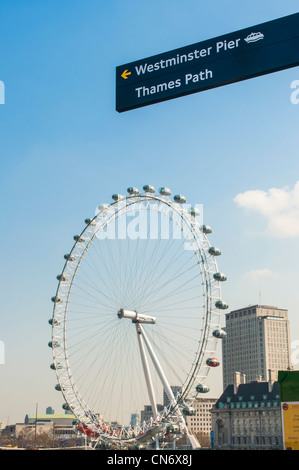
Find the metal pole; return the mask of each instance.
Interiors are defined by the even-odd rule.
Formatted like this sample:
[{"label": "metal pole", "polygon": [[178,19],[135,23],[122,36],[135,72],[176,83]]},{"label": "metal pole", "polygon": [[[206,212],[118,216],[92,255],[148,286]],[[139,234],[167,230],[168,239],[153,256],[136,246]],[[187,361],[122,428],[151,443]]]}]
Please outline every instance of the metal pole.
[{"label": "metal pole", "polygon": [[[159,376],[165,391],[172,406],[176,406],[176,400],[170,386],[164,373],[157,357],[155,354],[153,349],[141,325],[139,323],[139,330],[142,335],[154,365]],[[178,413],[180,417],[181,424],[185,431],[192,448],[200,448],[199,444],[194,436],[189,434],[189,432],[184,418],[178,408]]]},{"label": "metal pole", "polygon": [[159,362],[145,333],[143,328],[142,328],[140,324],[139,323],[139,328],[144,340],[154,365],[159,376],[169,400],[172,405],[176,404],[176,401],[173,393],[165,375]]},{"label": "metal pole", "polygon": [[38,410],[37,412],[38,408],[38,404],[36,404],[36,408],[35,419],[35,446],[36,446],[37,430],[37,416]]},{"label": "metal pole", "polygon": [[146,382],[150,401],[154,419],[156,419],[157,413],[157,409],[155,396],[152,382],[150,372],[146,355],[141,335],[141,328],[140,324],[136,321],[136,328],[139,346],[141,357]]}]

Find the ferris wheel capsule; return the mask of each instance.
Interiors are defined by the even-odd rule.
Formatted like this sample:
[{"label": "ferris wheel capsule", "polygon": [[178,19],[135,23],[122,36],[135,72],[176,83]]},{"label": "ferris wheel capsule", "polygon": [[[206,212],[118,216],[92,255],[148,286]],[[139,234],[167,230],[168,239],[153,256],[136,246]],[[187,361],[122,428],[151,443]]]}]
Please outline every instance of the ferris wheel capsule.
[{"label": "ferris wheel capsule", "polygon": [[190,406],[185,406],[187,407],[184,407],[182,411],[184,415],[189,416],[193,416],[197,413],[196,412],[195,408]]},{"label": "ferris wheel capsule", "polygon": [[186,203],[186,200],[185,196],[181,195],[175,195],[174,197],[174,201],[180,204],[182,204]]},{"label": "ferris wheel capsule", "polygon": [[215,280],[220,281],[222,282],[227,280],[227,278],[225,274],[218,272],[219,273],[215,273],[213,276]]},{"label": "ferris wheel capsule", "polygon": [[226,331],[222,329],[217,329],[213,331],[212,334],[215,337],[221,339],[225,338],[227,335]]},{"label": "ferris wheel capsule", "polygon": [[76,242],[83,243],[85,242],[85,238],[79,235],[76,235],[73,237]]},{"label": "ferris wheel capsule", "polygon": [[208,250],[211,255],[216,256],[222,255],[221,254],[221,250],[219,248],[215,247],[210,247],[209,250]]},{"label": "ferris wheel capsule", "polygon": [[53,326],[57,326],[61,323],[56,319],[51,318],[51,319],[48,320],[48,322],[51,326],[55,325]]},{"label": "ferris wheel capsule", "polygon": [[98,207],[98,210],[101,212],[106,211],[108,209],[109,205],[104,203],[102,205],[101,203]]},{"label": "ferris wheel capsule", "polygon": [[167,434],[174,434],[179,432],[179,426],[175,424],[167,426],[166,430]]},{"label": "ferris wheel capsule", "polygon": [[85,218],[85,223],[88,225],[92,225],[92,226],[96,225],[96,223],[93,219],[89,218],[87,218],[86,220]]},{"label": "ferris wheel capsule", "polygon": [[58,391],[66,391],[67,389],[66,387],[62,387],[60,384],[56,384],[58,385],[55,385],[55,390]]},{"label": "ferris wheel capsule", "polygon": [[193,217],[199,216],[200,214],[200,213],[199,209],[195,207],[191,207],[189,210],[190,215]]},{"label": "ferris wheel capsule", "polygon": [[164,196],[170,196],[171,194],[171,192],[169,188],[165,187],[161,187],[159,190],[159,193]]},{"label": "ferris wheel capsule", "polygon": [[62,406],[62,409],[66,411],[70,411],[72,409],[70,405],[68,403],[64,403]]},{"label": "ferris wheel capsule", "polygon": [[155,189],[154,186],[150,185],[145,185],[144,187],[143,185],[143,190],[147,193],[155,193]]},{"label": "ferris wheel capsule", "polygon": [[211,367],[217,367],[219,366],[219,362],[218,359],[217,359],[214,357],[210,358],[208,358],[206,362],[207,365]]},{"label": "ferris wheel capsule", "polygon": [[61,297],[57,296],[55,296],[51,298],[51,300],[52,302],[57,304],[58,303],[62,303],[62,301]]},{"label": "ferris wheel capsule", "polygon": [[195,390],[196,388],[196,392],[201,393],[207,393],[211,390],[210,389],[207,385],[201,384],[197,384]]},{"label": "ferris wheel capsule", "polygon": [[130,195],[137,196],[139,195],[139,190],[137,188],[133,187],[129,187],[127,190],[127,191]]},{"label": "ferris wheel capsule", "polygon": [[48,344],[49,347],[53,349],[54,348],[58,348],[60,347],[60,343],[56,341],[50,341]]},{"label": "ferris wheel capsule", "polygon": [[204,225],[201,228],[202,232],[205,234],[211,234],[212,232],[212,228],[210,226]]},{"label": "ferris wheel capsule", "polygon": [[124,197],[120,194],[114,194],[113,193],[112,198],[114,201],[118,201],[122,199]]},{"label": "ferris wheel capsule", "polygon": [[53,362],[50,366],[51,369],[53,370],[57,370],[62,368],[62,365],[59,363],[55,364]]},{"label": "ferris wheel capsule", "polygon": [[229,306],[227,302],[220,300],[216,301],[215,304],[216,308],[226,310],[224,309],[228,309]]},{"label": "ferris wheel capsule", "polygon": [[65,254],[64,257],[64,259],[71,262],[75,261],[75,256],[71,254]]}]

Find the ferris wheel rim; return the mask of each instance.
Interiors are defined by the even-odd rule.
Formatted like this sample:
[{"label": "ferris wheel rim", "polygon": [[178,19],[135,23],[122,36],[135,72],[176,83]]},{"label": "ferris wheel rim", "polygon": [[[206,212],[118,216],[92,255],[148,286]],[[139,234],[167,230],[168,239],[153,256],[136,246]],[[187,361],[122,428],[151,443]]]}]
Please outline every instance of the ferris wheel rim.
[{"label": "ferris wheel rim", "polygon": [[[146,193],[147,194],[131,195],[126,197],[121,200],[125,205],[122,209],[126,208],[137,203],[136,201],[141,202],[150,200],[158,201],[162,204],[165,204],[176,211],[179,211],[181,216],[185,218],[188,222],[191,222],[189,214],[182,209],[177,203],[173,203],[169,198],[159,196]],[[63,379],[67,379],[71,385],[72,391],[76,398],[80,402],[81,408],[89,412],[89,408],[87,404],[85,404],[76,388],[72,375],[71,369],[68,362],[67,348],[65,340],[65,323],[64,325],[64,332],[62,336],[64,347],[64,355],[67,375],[60,374],[57,367],[56,369],[56,373],[58,384],[63,385]],[[69,299],[74,281],[81,262],[95,238],[97,234],[94,234],[89,241],[75,265],[71,282],[68,289],[68,295],[67,299]],[[194,383],[199,364],[198,363],[205,346],[205,336],[204,334],[200,349],[197,356],[197,362],[189,381],[189,390],[192,386],[191,382]],[[55,313],[58,306],[54,303],[52,321],[53,319],[52,330],[52,341],[53,343],[58,336],[54,334],[55,322]],[[73,245],[69,255],[72,255],[80,242],[78,238]],[[67,259],[60,275],[63,276],[70,264],[68,259]],[[56,296],[58,296],[64,281],[60,279],[56,291]],[[205,326],[206,330],[208,327],[208,314],[212,306],[207,305],[207,311]],[[91,224],[87,224],[80,234],[79,238],[84,236]],[[57,358],[56,349],[53,347],[53,356],[54,364],[57,363]],[[61,390],[68,404],[69,397],[67,391],[67,390]],[[119,201],[116,201],[108,205],[108,207],[117,207]],[[202,234],[207,245],[210,246],[208,239],[205,234]],[[99,214],[96,214],[91,221],[91,223],[95,222],[98,218]],[[65,320],[67,315],[68,300],[65,307]],[[214,258],[214,263],[217,269],[214,271],[218,271],[217,263]],[[76,418],[82,419],[82,412],[80,417],[75,413]],[[220,291],[216,298],[221,298],[221,291]],[[206,267],[202,258],[202,266]],[[202,247],[199,247],[199,252],[202,252]],[[106,436],[109,438],[114,438],[110,436]],[[221,287],[218,284],[218,289]],[[207,274],[205,270],[203,271]]]}]

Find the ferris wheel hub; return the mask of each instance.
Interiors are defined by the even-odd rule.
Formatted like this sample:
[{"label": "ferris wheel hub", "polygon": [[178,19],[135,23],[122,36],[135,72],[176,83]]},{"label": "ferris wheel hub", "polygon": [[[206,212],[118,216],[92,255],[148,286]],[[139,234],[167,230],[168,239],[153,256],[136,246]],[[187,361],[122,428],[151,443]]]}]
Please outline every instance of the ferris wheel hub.
[{"label": "ferris wheel hub", "polygon": [[119,309],[117,315],[119,319],[126,318],[127,318],[131,319],[133,323],[147,323],[152,324],[156,323],[156,318],[148,315],[140,314],[136,311],[127,310],[123,309]]}]

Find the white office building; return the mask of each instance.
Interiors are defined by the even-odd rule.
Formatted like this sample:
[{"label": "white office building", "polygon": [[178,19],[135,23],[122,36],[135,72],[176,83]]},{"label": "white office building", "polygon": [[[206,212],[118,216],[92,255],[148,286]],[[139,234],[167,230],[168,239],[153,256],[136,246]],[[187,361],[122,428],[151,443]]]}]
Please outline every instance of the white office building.
[{"label": "white office building", "polygon": [[290,336],[288,316],[288,311],[285,309],[280,309],[276,307],[261,305],[253,305],[232,311],[226,315],[226,324],[225,329],[227,336],[222,341],[223,385],[224,389],[230,384],[234,383],[234,373],[237,371],[246,378],[246,383],[256,380],[269,381],[268,372],[270,369],[274,375],[271,379],[277,380],[277,372],[280,370],[287,370],[292,369],[291,363],[290,346]]}]

